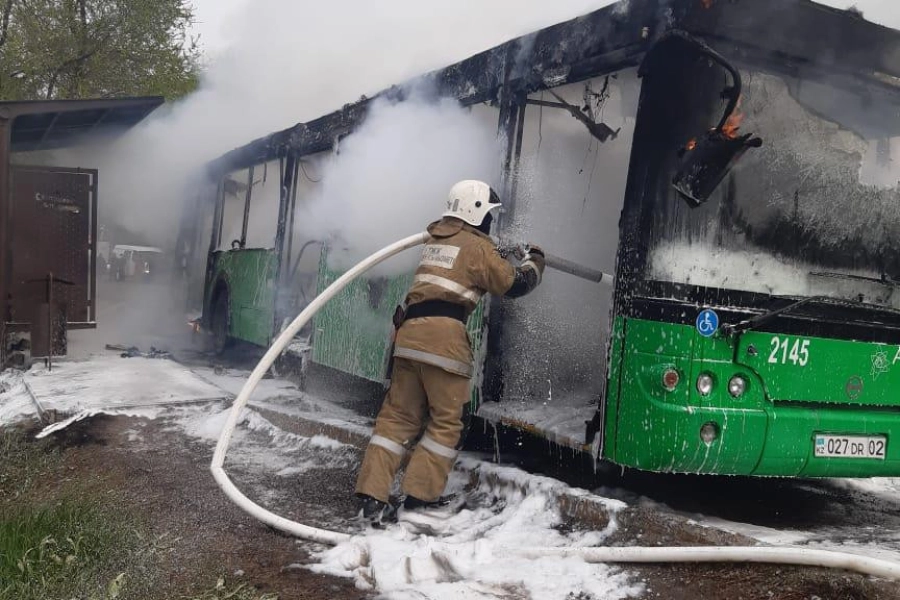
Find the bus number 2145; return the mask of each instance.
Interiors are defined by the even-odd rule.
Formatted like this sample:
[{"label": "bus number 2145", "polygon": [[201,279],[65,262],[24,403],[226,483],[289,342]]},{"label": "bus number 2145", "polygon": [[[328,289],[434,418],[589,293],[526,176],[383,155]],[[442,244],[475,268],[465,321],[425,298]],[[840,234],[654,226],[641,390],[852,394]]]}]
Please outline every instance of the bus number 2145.
[{"label": "bus number 2145", "polygon": [[781,337],[775,336],[770,341],[771,351],[768,360],[769,364],[786,364],[790,363],[794,365],[806,366],[809,358],[809,350],[810,340],[791,339],[787,337]]}]

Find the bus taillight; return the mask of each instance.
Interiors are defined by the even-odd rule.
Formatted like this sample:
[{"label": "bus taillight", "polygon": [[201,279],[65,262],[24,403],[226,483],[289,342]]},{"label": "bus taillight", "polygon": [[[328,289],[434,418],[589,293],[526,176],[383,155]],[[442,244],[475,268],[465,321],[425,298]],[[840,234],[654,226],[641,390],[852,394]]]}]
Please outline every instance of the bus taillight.
[{"label": "bus taillight", "polygon": [[677,370],[673,368],[668,368],[663,372],[662,382],[663,386],[666,390],[670,392],[674,390],[677,386],[680,380],[680,376]]}]

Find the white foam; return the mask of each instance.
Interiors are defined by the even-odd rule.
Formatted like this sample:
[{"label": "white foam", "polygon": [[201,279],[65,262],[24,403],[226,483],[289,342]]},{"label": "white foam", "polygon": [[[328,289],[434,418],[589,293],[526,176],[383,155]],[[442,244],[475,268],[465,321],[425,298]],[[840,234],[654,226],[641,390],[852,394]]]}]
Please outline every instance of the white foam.
[{"label": "white foam", "polygon": [[[822,271],[822,267],[796,260],[778,257],[761,249],[749,247],[739,250],[724,248],[703,241],[662,243],[651,253],[651,278],[659,280],[716,288],[723,288],[778,295],[799,296],[828,296],[846,299],[856,299],[861,293],[869,302],[888,303],[896,308],[898,300],[891,293],[891,288],[875,281],[826,277],[811,273]],[[842,274],[879,279],[879,273],[858,269],[841,269]]]},{"label": "white foam", "polygon": [[37,416],[36,408],[28,393],[23,382],[23,373],[17,370],[8,370],[0,373],[0,390],[4,390],[0,395],[0,426],[15,424]]},{"label": "white foam", "polygon": [[[303,473],[314,468],[345,468],[356,463],[356,448],[323,435],[307,436],[297,435],[280,429],[251,408],[243,408],[229,448],[228,460],[255,471],[270,473],[280,476],[289,476]],[[178,414],[170,413],[175,428],[195,438],[208,442],[217,442],[232,409],[217,403],[202,408],[182,409]]]},{"label": "white foam", "polygon": [[[614,599],[631,597],[643,593],[643,585],[626,572],[608,565],[587,563],[577,558],[546,557],[534,560],[517,555],[517,550],[529,547],[593,546],[602,543],[616,527],[614,518],[605,530],[567,533],[561,531],[562,518],[557,507],[556,495],[562,489],[577,495],[585,492],[570,489],[555,480],[531,476],[516,469],[496,469],[480,463],[485,469],[497,471],[510,485],[498,487],[482,482],[470,497],[481,499],[461,511],[448,507],[413,513],[401,513],[400,522],[381,531],[373,530],[317,555],[320,563],[310,567],[315,571],[354,578],[361,589],[377,589],[385,598],[399,600],[427,598],[431,600],[466,598],[528,597],[551,600],[578,597]],[[448,489],[460,491],[467,479],[460,476],[452,479]],[[621,507],[621,503],[609,501],[609,508]]]}]

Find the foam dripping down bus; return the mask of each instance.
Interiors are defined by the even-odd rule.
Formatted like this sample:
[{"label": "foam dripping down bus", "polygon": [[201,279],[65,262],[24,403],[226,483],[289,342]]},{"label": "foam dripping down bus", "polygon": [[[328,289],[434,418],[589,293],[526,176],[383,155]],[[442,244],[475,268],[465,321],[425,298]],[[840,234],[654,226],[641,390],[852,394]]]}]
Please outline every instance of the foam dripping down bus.
[{"label": "foam dripping down bus", "polygon": [[[502,191],[508,208],[498,221],[502,236],[527,212],[531,238],[552,252],[615,274],[613,289],[549,272],[534,302],[513,305],[486,298],[468,323],[479,364],[470,409],[481,420],[526,431],[606,462],[649,471],[811,477],[897,475],[900,471],[900,179],[893,156],[900,151],[900,66],[900,33],[807,0],[629,0],[506,43],[416,80],[457,101],[504,142]],[[233,339],[265,346],[310,299],[338,276],[328,245],[301,232],[302,205],[321,187],[321,168],[366,120],[373,99],[364,99],[318,119],[263,137],[220,157],[207,168],[207,184],[186,213],[181,245],[205,270],[201,323],[222,351]],[[295,345],[313,375],[341,373],[361,381],[381,382],[389,346],[390,318],[411,276],[359,279],[319,314]],[[403,103],[406,87],[394,87],[376,98]]]}]

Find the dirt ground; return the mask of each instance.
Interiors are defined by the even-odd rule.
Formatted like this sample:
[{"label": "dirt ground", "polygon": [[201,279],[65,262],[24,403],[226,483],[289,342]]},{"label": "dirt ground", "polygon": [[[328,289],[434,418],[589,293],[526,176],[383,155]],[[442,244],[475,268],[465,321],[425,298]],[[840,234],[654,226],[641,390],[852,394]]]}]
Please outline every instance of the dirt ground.
[{"label": "dirt ground", "polygon": [[[309,548],[253,519],[234,505],[217,486],[208,470],[212,449],[165,427],[163,423],[125,417],[98,417],[74,425],[55,435],[54,442],[62,448],[66,479],[92,481],[95,489],[121,492],[127,505],[142,515],[157,546],[156,576],[161,598],[177,598],[208,589],[221,577],[234,584],[248,582],[263,593],[274,593],[281,600],[363,599],[371,596],[355,588],[351,580],[316,574],[302,567],[309,559]],[[336,493],[349,498],[350,482],[336,480],[336,489],[318,489],[333,501]],[[134,444],[134,432],[137,428],[146,442]],[[352,517],[352,505],[348,503],[346,517]],[[298,497],[298,508],[305,502]]]},{"label": "dirt ground", "polygon": [[[255,521],[229,501],[215,483],[208,469],[213,445],[189,438],[162,420],[152,421],[127,417],[99,417],[76,424],[56,434],[52,442],[61,448],[64,468],[54,485],[65,484],[66,480],[90,481],[93,488],[121,494],[125,502],[145,517],[151,534],[157,541],[156,585],[166,593],[155,598],[178,598],[207,588],[220,576],[235,582],[248,582],[261,591],[276,594],[282,600],[305,599],[359,599],[376,597],[373,593],[357,590],[351,580],[315,574],[301,566],[309,562],[315,546],[289,538]],[[643,598],[731,600],[772,599],[795,600],[900,600],[899,585],[846,573],[818,569],[757,565],[663,565],[627,569],[648,586]],[[281,494],[264,502],[287,516],[320,526],[358,530],[351,498],[355,473],[353,468],[312,470],[294,477],[268,480],[256,474],[230,468],[237,485],[253,497],[253,490],[278,489]],[[647,508],[633,508],[619,515],[620,527],[611,542],[615,544],[669,545],[738,544],[750,542],[740,537],[690,525]]]}]

